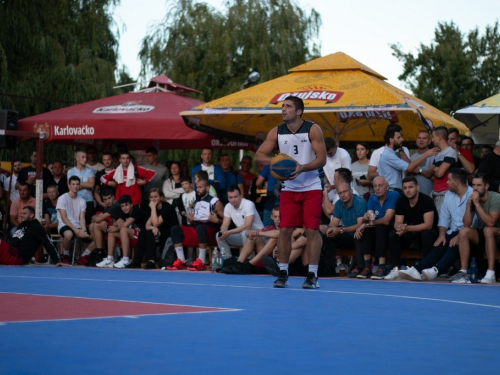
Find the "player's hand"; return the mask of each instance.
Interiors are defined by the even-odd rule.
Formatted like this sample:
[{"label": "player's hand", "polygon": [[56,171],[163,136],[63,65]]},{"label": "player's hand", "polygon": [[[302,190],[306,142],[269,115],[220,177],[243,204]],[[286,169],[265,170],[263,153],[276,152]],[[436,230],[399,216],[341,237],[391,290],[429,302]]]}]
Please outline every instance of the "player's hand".
[{"label": "player's hand", "polygon": [[296,163],[296,167],[295,171],[290,174],[290,180],[295,179],[302,171],[303,166],[297,162]]}]

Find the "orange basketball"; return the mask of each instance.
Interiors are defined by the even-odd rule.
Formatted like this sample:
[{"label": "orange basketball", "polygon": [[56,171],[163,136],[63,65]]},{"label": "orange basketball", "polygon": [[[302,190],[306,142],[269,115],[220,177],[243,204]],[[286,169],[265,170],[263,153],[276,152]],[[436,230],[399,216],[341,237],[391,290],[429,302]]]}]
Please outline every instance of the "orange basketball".
[{"label": "orange basketball", "polygon": [[281,181],[290,179],[290,174],[296,170],[296,162],[293,158],[286,154],[280,153],[272,158],[270,166],[270,172],[276,179]]}]

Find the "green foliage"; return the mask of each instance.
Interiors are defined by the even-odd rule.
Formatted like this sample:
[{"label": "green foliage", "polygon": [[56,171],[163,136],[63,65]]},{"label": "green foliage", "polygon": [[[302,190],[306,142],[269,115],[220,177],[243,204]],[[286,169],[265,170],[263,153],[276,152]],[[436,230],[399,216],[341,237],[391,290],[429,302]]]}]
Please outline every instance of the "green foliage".
[{"label": "green foliage", "polygon": [[454,23],[439,23],[435,31],[434,41],[428,46],[421,44],[415,57],[412,53],[405,53],[400,45],[396,44],[391,45],[395,57],[403,63],[403,72],[399,77],[416,96],[427,102],[448,113],[479,101],[500,92],[500,38],[498,20],[494,26],[487,26],[484,35],[480,35],[478,28],[464,35]]},{"label": "green foliage", "polygon": [[111,28],[113,21],[109,10],[110,6],[118,4],[118,0],[48,0],[41,2],[34,0],[2,0],[0,4],[0,85],[0,107],[19,111],[21,118],[78,103],[113,95],[114,73],[117,62],[117,52],[118,44]]},{"label": "green foliage", "polygon": [[318,56],[320,47],[312,39],[317,38],[321,21],[320,15],[313,9],[309,15],[291,0],[232,0],[225,3],[226,11],[222,13],[204,3],[197,3],[192,0],[180,0],[173,3],[163,21],[152,28],[150,34],[143,39],[140,55],[142,66],[141,75],[146,78],[156,75],[165,74],[177,82],[203,91],[201,99],[208,101],[237,91],[245,79],[252,70],[257,70],[264,81],[286,74],[288,69]]}]

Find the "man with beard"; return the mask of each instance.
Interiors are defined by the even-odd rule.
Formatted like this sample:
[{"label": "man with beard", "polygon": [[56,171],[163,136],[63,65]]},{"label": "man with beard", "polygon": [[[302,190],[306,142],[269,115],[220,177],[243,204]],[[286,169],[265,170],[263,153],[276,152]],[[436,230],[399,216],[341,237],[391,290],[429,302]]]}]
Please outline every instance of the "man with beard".
[{"label": "man with beard", "polygon": [[53,180],[51,184],[48,186],[51,186],[56,185],[60,196],[68,192],[68,184],[67,177],[64,173],[64,167],[62,162],[60,161],[54,161],[53,164],[52,168]]},{"label": "man with beard", "polygon": [[58,266],[64,266],[61,262],[58,252],[40,223],[35,217],[35,209],[30,206],[25,206],[21,212],[21,222],[13,237],[9,242],[0,239],[0,265],[22,265],[28,263],[41,245],[47,250],[54,264]]},{"label": "man with beard", "polygon": [[438,214],[432,199],[427,195],[420,193],[420,188],[415,177],[409,177],[403,178],[403,194],[396,203],[396,207],[394,228],[389,234],[389,247],[391,262],[395,267],[392,270],[384,279],[391,280],[398,278],[398,273],[401,260],[401,248],[414,245],[421,250],[424,258],[432,249],[434,243],[438,235],[437,227],[438,221]]},{"label": "man with beard", "polygon": [[402,194],[402,174],[407,171],[412,172],[418,172],[417,167],[429,157],[437,154],[438,150],[436,149],[430,149],[417,159],[411,162],[403,151],[402,153],[403,141],[401,132],[394,128],[390,128],[385,132],[384,139],[387,145],[380,158],[378,169],[379,175],[386,177],[390,190],[396,190]]},{"label": "man with beard", "polygon": [[[210,186],[209,181],[203,179],[198,181],[196,188],[196,202],[194,206],[194,212],[187,214],[187,220],[190,226],[176,225],[171,228],[171,235],[177,255],[177,258],[171,266],[166,267],[170,270],[181,270],[187,268],[192,271],[202,271],[206,269],[205,262],[207,245],[217,246],[215,235],[219,231],[224,215],[224,206],[220,200],[209,195]],[[183,247],[198,247],[199,251],[198,257],[188,268],[186,261]]]},{"label": "man with beard", "polygon": [[[474,174],[472,181],[473,192],[469,198],[463,219],[464,227],[460,229],[458,237],[458,244],[460,256],[461,268],[459,272],[450,278],[451,283],[470,283],[469,274],[467,274],[471,244],[480,249],[485,248],[485,237],[491,238],[493,233],[500,233],[500,194],[488,191],[489,185],[488,179],[485,175],[479,174]],[[493,241],[486,241],[486,252],[488,260],[488,271],[480,283],[493,283],[496,281],[495,276],[495,257],[497,238],[493,235]]]},{"label": "man with beard", "polygon": [[[418,193],[422,193],[431,196],[432,191],[433,187],[433,182],[431,178],[423,175],[428,169],[433,162],[433,158],[428,158],[417,167],[418,173],[414,173],[414,176],[417,181],[419,189]],[[417,133],[416,144],[417,148],[417,152],[411,155],[410,160],[415,161],[428,151],[431,143],[428,132],[425,130],[421,130]]]},{"label": "man with beard", "polygon": [[448,173],[448,191],[444,197],[443,203],[439,212],[439,218],[438,225],[439,235],[437,239],[434,243],[434,247],[424,259],[416,265],[406,270],[401,270],[397,273],[401,278],[414,281],[421,281],[422,279],[430,281],[434,280],[439,274],[444,273],[452,266],[459,257],[458,246],[458,235],[459,231],[463,226],[463,219],[470,196],[473,192],[472,188],[467,185],[467,174],[463,169],[453,168]]}]

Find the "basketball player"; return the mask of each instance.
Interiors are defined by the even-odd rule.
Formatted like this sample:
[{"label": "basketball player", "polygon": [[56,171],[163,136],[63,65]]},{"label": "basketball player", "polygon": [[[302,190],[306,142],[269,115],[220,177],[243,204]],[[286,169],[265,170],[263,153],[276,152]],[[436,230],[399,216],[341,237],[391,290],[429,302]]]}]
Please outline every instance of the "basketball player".
[{"label": "basketball player", "polygon": [[318,125],[308,121],[304,121],[301,117],[304,111],[304,105],[302,99],[294,96],[288,96],[284,101],[282,107],[282,116],[284,123],[272,129],[268,134],[266,139],[255,154],[255,162],[261,165],[269,165],[272,158],[268,156],[278,143],[280,153],[290,155],[297,163],[296,169],[291,175],[290,180],[284,181],[280,199],[280,210],[281,214],[280,231],[278,242],[278,254],[280,273],[273,286],[277,288],[285,288],[288,284],[288,261],[291,250],[291,241],[292,233],[295,227],[305,227],[307,239],[306,249],[309,261],[307,278],[301,286],[306,289],[315,289],[319,287],[317,273],[321,246],[322,242],[319,232],[320,219],[321,215],[323,168],[326,162],[326,150],[322,131]]}]

